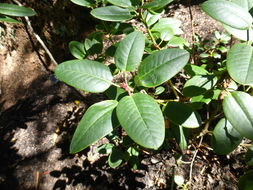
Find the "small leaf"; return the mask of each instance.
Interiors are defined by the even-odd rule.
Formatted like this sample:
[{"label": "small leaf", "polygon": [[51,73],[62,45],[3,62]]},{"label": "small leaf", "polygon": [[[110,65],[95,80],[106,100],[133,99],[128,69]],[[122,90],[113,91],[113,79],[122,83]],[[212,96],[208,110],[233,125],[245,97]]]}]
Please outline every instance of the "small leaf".
[{"label": "small leaf", "polygon": [[96,18],[107,21],[123,21],[128,20],[132,18],[133,18],[133,16],[128,9],[121,8],[116,6],[108,6],[104,7],[101,7],[94,9],[91,11],[91,15],[95,17]]},{"label": "small leaf", "polygon": [[144,52],[145,42],[145,37],[142,32],[136,31],[129,34],[120,42],[115,54],[115,61],[116,65],[120,70],[125,71],[132,71],[136,69],[139,65],[141,61]]},{"label": "small leaf", "polygon": [[2,14],[10,16],[32,16],[36,15],[36,12],[29,8],[24,7],[12,4],[2,3],[0,3],[0,14]]},{"label": "small leaf", "polygon": [[165,90],[165,88],[161,86],[160,86],[156,88],[155,91],[154,95],[158,95],[162,94]]},{"label": "small leaf", "polygon": [[155,10],[153,11],[160,9],[164,7],[173,1],[175,0],[154,0],[151,2],[147,3],[142,6],[142,8],[150,9],[151,10]]},{"label": "small leaf", "polygon": [[184,183],[184,177],[179,175],[175,175],[174,178],[175,183],[179,186],[182,186]]},{"label": "small leaf", "polygon": [[87,54],[92,55],[101,53],[103,49],[103,33],[101,32],[96,32],[92,33],[89,37],[85,39],[84,46],[87,53]]},{"label": "small leaf", "polygon": [[223,117],[217,124],[214,129],[212,139],[212,146],[214,150],[217,154],[224,155],[228,154],[234,150],[241,142],[242,141],[242,137],[238,132],[229,122],[229,121],[224,118]]},{"label": "small leaf", "polygon": [[176,124],[184,127],[191,128],[196,128],[200,126],[201,124],[201,118],[199,114],[195,111],[188,105],[181,102],[175,102],[171,101],[167,103],[164,109],[164,113],[168,118],[170,120]]},{"label": "small leaf", "polygon": [[76,88],[89,92],[93,92],[95,93],[102,92],[109,88],[111,84],[113,77],[108,67],[105,65],[101,63],[95,61],[85,60],[74,60],[70,61],[67,61],[62,63],[56,67],[55,72],[57,78],[62,81]]},{"label": "small leaf", "polygon": [[150,13],[150,12],[146,10],[144,13],[145,20],[147,24],[149,27],[154,24],[161,18],[162,14],[160,13]]},{"label": "small leaf", "polygon": [[253,177],[253,170],[246,172],[244,175],[239,178],[239,183],[238,185],[240,190],[252,190],[253,184],[253,179],[252,181]]},{"label": "small leaf", "polygon": [[253,145],[251,145],[248,149],[247,153],[245,155],[245,161],[247,165],[252,166],[253,166]]},{"label": "small leaf", "polygon": [[76,4],[82,6],[90,8],[95,4],[95,1],[91,0],[70,0],[71,2]]},{"label": "small leaf", "polygon": [[6,22],[11,23],[20,24],[23,23],[10,17],[6,16],[0,14],[0,22]]},{"label": "small leaf", "polygon": [[173,18],[161,18],[158,23],[155,24],[151,29],[151,31],[157,31],[159,32],[163,30],[171,29],[174,34],[176,30],[176,29],[180,27],[181,23],[181,21],[177,19]]},{"label": "small leaf", "polygon": [[183,128],[180,124],[178,127],[179,127],[180,135],[180,140],[179,145],[181,149],[182,150],[186,150],[187,148],[187,144],[186,137],[185,137]]},{"label": "small leaf", "polygon": [[108,159],[108,163],[111,168],[115,168],[119,166],[122,162],[124,157],[124,153],[119,149],[115,147],[112,150],[112,151]]},{"label": "small leaf", "polygon": [[196,75],[207,75],[208,73],[208,71],[202,67],[195,65],[191,64],[187,64],[184,68],[184,71],[192,77]]},{"label": "small leaf", "polygon": [[234,91],[229,95],[224,98],[223,103],[223,110],[225,114],[226,117],[233,127],[244,137],[249,138],[247,139],[253,140],[253,97],[248,94],[244,92]]},{"label": "small leaf", "polygon": [[111,86],[105,91],[105,95],[110,99],[116,100],[118,101],[124,97],[125,96],[129,94],[124,90],[124,89],[116,87],[117,86]]},{"label": "small leaf", "polygon": [[118,102],[113,100],[109,100],[105,101],[94,104],[90,107],[88,109],[85,113],[78,126],[75,132],[71,142],[70,149],[70,153],[76,153],[86,148],[98,140],[110,133],[111,133],[113,129],[112,116],[114,108],[117,106]]},{"label": "small leaf", "polygon": [[175,48],[170,48],[172,49],[167,49],[158,51],[146,57],[140,65],[138,71],[138,78],[139,82],[142,86],[149,87],[154,87],[159,85],[163,83],[176,75],[187,63],[189,59],[189,53],[186,51],[181,49]]},{"label": "small leaf", "polygon": [[205,12],[211,17],[222,23],[234,28],[238,29],[245,30],[250,28],[253,20],[251,16],[248,12],[248,11],[236,4],[235,3],[224,0],[209,0],[205,2],[204,2],[201,7],[204,12]]},{"label": "small leaf", "polygon": [[204,93],[208,90],[212,89],[215,85],[218,79],[215,76],[211,75],[197,75],[195,76],[186,82],[183,88],[183,94],[186,96],[191,97],[200,95]]},{"label": "small leaf", "polygon": [[119,104],[116,109],[118,118],[121,125],[125,130],[128,135],[137,143],[144,147],[154,149],[158,149],[162,144],[164,140],[165,136],[165,128],[164,119],[160,108],[154,99],[148,95],[139,93],[133,95],[124,97],[120,100]]},{"label": "small leaf", "polygon": [[132,5],[130,0],[107,0],[108,2],[114,5],[121,7],[125,7],[125,8],[133,6]]},{"label": "small leaf", "polygon": [[244,44],[236,44],[232,46],[227,55],[227,67],[229,74],[230,75],[232,79],[241,84],[246,85],[253,85],[253,58],[252,60],[253,53],[253,49],[250,45]]},{"label": "small leaf", "polygon": [[113,148],[115,145],[110,143],[106,144],[103,144],[97,148],[97,152],[100,154],[107,154],[111,153]]},{"label": "small leaf", "polygon": [[71,41],[69,44],[69,48],[71,53],[75,58],[80,59],[80,60],[84,58],[86,54],[84,47],[84,44],[77,41]]}]

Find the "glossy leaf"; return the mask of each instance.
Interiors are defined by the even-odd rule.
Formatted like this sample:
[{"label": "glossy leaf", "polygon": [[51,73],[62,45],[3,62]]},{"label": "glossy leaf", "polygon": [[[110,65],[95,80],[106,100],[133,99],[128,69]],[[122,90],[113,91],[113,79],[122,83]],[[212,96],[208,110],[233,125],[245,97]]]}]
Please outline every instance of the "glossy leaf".
[{"label": "glossy leaf", "polygon": [[181,49],[175,48],[170,48],[172,49],[167,49],[158,51],[150,55],[144,59],[140,66],[138,70],[138,78],[139,82],[142,86],[149,87],[154,87],[159,85],[163,83],[176,75],[187,63],[189,59],[189,53],[186,51]]},{"label": "glossy leaf", "polygon": [[101,7],[94,9],[91,11],[91,15],[101,20],[110,21],[123,21],[131,19],[133,16],[128,9],[121,8],[116,6],[107,6],[105,7]]},{"label": "glossy leaf", "polygon": [[252,181],[253,177],[253,170],[246,172],[244,175],[239,178],[239,183],[238,185],[240,190],[252,190],[253,184],[253,179]]},{"label": "glossy leaf", "polygon": [[121,7],[125,7],[125,8],[133,6],[131,5],[131,1],[129,0],[107,0],[108,2],[114,5]]},{"label": "glossy leaf", "polygon": [[151,2],[147,3],[142,6],[142,8],[146,8],[152,10],[156,10],[160,9],[164,7],[173,1],[175,0],[154,0]]},{"label": "glossy leaf", "polygon": [[191,64],[187,64],[184,68],[184,71],[192,77],[196,75],[207,75],[208,73],[208,71],[202,67],[195,65]]},{"label": "glossy leaf", "polygon": [[160,86],[156,88],[155,91],[154,95],[158,95],[162,94],[165,90],[165,88],[161,86]]},{"label": "glossy leaf", "polygon": [[173,18],[161,18],[158,23],[157,23],[152,27],[151,31],[159,31],[157,32],[164,30],[171,29],[173,33],[178,34],[180,33],[176,33],[176,29],[180,27],[181,23],[181,21],[177,19]]},{"label": "glossy leaf", "polygon": [[184,103],[180,102],[175,102],[171,101],[167,103],[164,109],[164,113],[168,118],[169,120],[178,125],[189,128],[196,128],[200,126],[201,124],[201,118],[199,114],[195,111],[188,105]]},{"label": "glossy leaf", "polygon": [[191,97],[200,95],[213,88],[217,81],[217,77],[216,77],[212,75],[196,75],[186,82],[183,88],[183,94],[186,96]]},{"label": "glossy leaf", "polygon": [[212,146],[214,150],[217,154],[224,155],[228,154],[234,150],[241,142],[242,141],[242,137],[238,132],[229,122],[229,121],[224,118],[223,117],[217,124],[214,129],[212,139]]},{"label": "glossy leaf", "polygon": [[144,17],[146,22],[149,27],[157,22],[161,17],[164,12],[160,13],[152,13],[146,10],[144,13]]},{"label": "glossy leaf", "polygon": [[253,97],[248,94],[244,92],[234,91],[229,95],[224,98],[223,103],[223,110],[225,114],[226,117],[231,124],[242,136],[247,138],[251,140],[253,140]]},{"label": "glossy leaf", "polygon": [[94,93],[102,92],[109,88],[111,84],[113,77],[108,67],[101,63],[95,61],[85,60],[73,60],[71,61],[67,61],[62,63],[56,67],[55,72],[57,78],[62,81],[76,88],[89,92],[96,92]]},{"label": "glossy leaf", "polygon": [[19,21],[7,16],[3,15],[0,14],[0,22],[5,22],[18,24],[23,23]]},{"label": "glossy leaf", "polygon": [[84,44],[77,41],[71,41],[69,44],[69,48],[71,53],[75,58],[79,59],[83,59],[85,57],[86,53],[84,48]]},{"label": "glossy leaf", "polygon": [[133,95],[122,98],[119,103],[117,107],[117,114],[119,121],[121,125],[125,130],[128,135],[137,143],[144,147],[152,149],[158,149],[162,144],[164,140],[165,134],[165,128],[164,119],[161,111],[159,106],[153,98],[145,94],[138,93]]},{"label": "glossy leaf", "polygon": [[243,44],[235,44],[229,51],[227,55],[227,67],[229,74],[232,78],[232,79],[241,84],[246,85],[253,85],[253,58],[252,60],[253,52],[253,47],[249,46],[251,45]]},{"label": "glossy leaf", "polygon": [[12,4],[4,3],[0,3],[0,14],[2,14],[10,16],[32,16],[36,15],[36,12],[29,8],[24,7]]},{"label": "glossy leaf", "polygon": [[202,10],[208,14],[210,16],[220,22],[234,28],[244,30],[250,28],[253,20],[251,16],[248,12],[248,11],[243,8],[235,3],[224,0],[208,0],[202,4]]},{"label": "glossy leaf", "polygon": [[75,132],[71,142],[70,149],[70,153],[76,153],[86,148],[95,142],[113,131],[113,125],[112,116],[114,108],[117,106],[118,102],[113,100],[108,100],[106,101],[105,101],[94,104],[90,107],[88,109],[85,113],[78,126]]},{"label": "glossy leaf", "polygon": [[132,71],[136,69],[139,65],[141,61],[144,52],[145,42],[145,37],[142,32],[136,31],[129,34],[120,42],[115,54],[115,61],[116,65],[120,70],[125,71]]},{"label": "glossy leaf", "polygon": [[84,44],[85,49],[87,53],[87,54],[92,55],[101,53],[103,49],[103,33],[101,32],[95,32],[93,33],[89,36],[89,37],[85,39]]},{"label": "glossy leaf", "polygon": [[252,166],[253,166],[253,145],[251,145],[248,149],[247,153],[245,155],[245,161],[247,165]]},{"label": "glossy leaf", "polygon": [[93,0],[69,0],[72,2],[78,5],[90,8],[95,4],[95,1]]},{"label": "glossy leaf", "polygon": [[118,150],[115,146],[112,150],[112,151],[109,157],[108,158],[108,163],[111,168],[115,168],[119,166],[122,162],[124,157],[124,153],[119,149]]}]

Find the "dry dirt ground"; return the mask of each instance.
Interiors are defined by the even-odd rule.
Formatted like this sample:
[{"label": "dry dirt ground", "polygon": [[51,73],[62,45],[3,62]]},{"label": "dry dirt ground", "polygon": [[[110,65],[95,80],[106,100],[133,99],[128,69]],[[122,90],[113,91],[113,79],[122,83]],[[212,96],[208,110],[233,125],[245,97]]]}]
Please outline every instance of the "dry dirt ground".
[{"label": "dry dirt ground", "polygon": [[[70,139],[77,124],[87,107],[106,97],[102,95],[82,94],[60,82],[55,80],[52,71],[54,66],[45,52],[31,32],[27,29],[26,25],[13,25],[0,23],[0,158],[0,189],[4,190],[25,189],[23,190],[34,189],[46,190],[53,189],[114,189],[181,189],[173,183],[173,175],[181,175],[187,180],[189,176],[189,164],[195,151],[194,141],[188,151],[181,153],[175,142],[169,142],[170,147],[158,153],[153,152],[149,155],[142,155],[141,167],[137,170],[133,170],[125,164],[116,169],[109,168],[106,162],[106,156],[97,154],[94,146],[76,155],[69,155],[68,150]],[[35,9],[39,14],[31,19],[34,29],[41,37],[59,63],[66,60],[71,59],[67,46],[70,40],[82,40],[94,28],[94,23],[89,16],[89,11],[73,4],[68,1],[46,0],[41,1],[29,0],[23,0],[23,4]],[[241,148],[235,151],[228,157],[217,156],[204,144],[199,151],[193,166],[192,184],[188,189],[227,189],[232,190],[237,188],[236,184],[239,176],[243,173],[246,168],[242,168],[243,162],[242,156],[245,151]],[[200,11],[198,3],[191,4],[195,32],[203,38],[208,38],[217,30],[221,30],[221,26]],[[189,9],[184,1],[169,7],[168,14],[182,20],[182,28],[185,32],[184,37],[191,43],[191,23]],[[179,162],[174,158],[181,154],[183,162]]]}]

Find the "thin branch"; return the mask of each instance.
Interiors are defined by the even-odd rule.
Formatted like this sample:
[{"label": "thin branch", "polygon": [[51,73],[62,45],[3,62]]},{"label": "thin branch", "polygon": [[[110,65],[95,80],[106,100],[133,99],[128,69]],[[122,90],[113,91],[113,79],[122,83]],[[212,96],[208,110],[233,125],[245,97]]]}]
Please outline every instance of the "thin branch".
[{"label": "thin branch", "polygon": [[172,82],[171,81],[170,79],[169,81],[168,81],[171,88],[177,100],[181,99],[180,98]]},{"label": "thin branch", "polygon": [[[26,15],[25,19],[28,27],[30,31],[35,37],[41,45],[53,63],[55,67],[56,66],[58,65],[58,64],[54,58],[52,54],[43,41],[38,34],[36,34],[31,24],[31,21],[30,20]],[[17,5],[22,6],[22,4],[17,0],[13,0],[13,3],[14,1]]]}]

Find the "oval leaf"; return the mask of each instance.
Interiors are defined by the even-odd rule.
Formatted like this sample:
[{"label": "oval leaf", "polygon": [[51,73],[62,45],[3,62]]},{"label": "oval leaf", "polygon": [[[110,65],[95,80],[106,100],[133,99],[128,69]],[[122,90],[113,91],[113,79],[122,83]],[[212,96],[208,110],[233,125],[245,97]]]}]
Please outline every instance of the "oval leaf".
[{"label": "oval leaf", "polygon": [[241,142],[242,141],[242,137],[238,132],[229,122],[229,121],[224,118],[222,119],[221,119],[215,127],[213,132],[212,141],[212,146],[214,150],[217,154],[224,155],[228,154],[234,150]]},{"label": "oval leaf", "polygon": [[129,0],[108,0],[108,2],[114,5],[127,8],[127,7],[131,7],[131,1]]},{"label": "oval leaf", "polygon": [[117,115],[120,123],[125,130],[128,135],[137,143],[144,147],[154,149],[158,149],[162,144],[164,140],[165,134],[165,128],[164,119],[161,111],[158,105],[154,99],[148,95],[139,93],[133,95],[122,98],[119,103],[117,107]]},{"label": "oval leaf", "polygon": [[231,93],[231,95],[229,95],[224,98],[223,105],[223,109],[226,117],[233,127],[243,136],[250,139],[251,140],[253,140],[253,97],[248,94],[243,92],[236,91]]},{"label": "oval leaf", "polygon": [[203,11],[207,13],[209,16],[222,23],[237,29],[245,30],[251,27],[252,22],[253,20],[251,16],[248,12],[248,11],[243,8],[235,3],[224,0],[211,0],[204,2],[201,7]]},{"label": "oval leaf", "polygon": [[229,33],[233,35],[235,37],[241,40],[246,41],[253,41],[253,32],[252,28],[250,28],[247,30],[242,30],[236,29],[226,25],[223,25],[223,26],[228,32]]},{"label": "oval leaf", "polygon": [[113,77],[111,73],[109,68],[101,63],[95,61],[85,60],[73,60],[71,61],[67,61],[62,63],[56,67],[55,72],[57,78],[62,81],[76,88],[89,92],[96,92],[94,93],[102,92],[109,88],[111,84]]},{"label": "oval leaf", "polygon": [[91,15],[92,15],[97,18],[101,20],[110,21],[123,21],[131,19],[133,16],[128,9],[121,8],[116,6],[107,6],[105,7],[101,7],[94,9],[91,11]]},{"label": "oval leaf", "polygon": [[108,163],[111,168],[115,168],[119,166],[122,162],[124,157],[124,153],[121,150],[114,147],[112,150],[112,151],[108,158]]},{"label": "oval leaf", "polygon": [[88,109],[85,113],[78,126],[75,132],[71,142],[70,149],[70,153],[76,153],[86,148],[95,142],[108,134],[112,132],[113,129],[112,116],[114,108],[117,106],[118,102],[114,100],[109,100],[105,101],[94,104],[90,107]]},{"label": "oval leaf", "polygon": [[142,32],[136,31],[134,32],[133,32],[128,35],[120,42],[115,54],[115,61],[116,65],[120,70],[125,71],[131,71],[137,68],[139,65],[142,58],[143,52],[144,54],[145,41],[145,37]]},{"label": "oval leaf", "polygon": [[90,8],[96,3],[92,0],[69,0],[72,2],[78,5]]},{"label": "oval leaf", "polygon": [[175,0],[154,0],[151,2],[147,3],[142,6],[142,8],[146,8],[152,10],[157,10],[162,8],[167,5],[173,1]]},{"label": "oval leaf", "polygon": [[250,171],[246,173],[242,176],[239,178],[239,183],[238,185],[240,190],[252,190],[253,184],[253,179],[252,181],[253,177],[253,170]]},{"label": "oval leaf", "polygon": [[241,84],[246,85],[253,85],[253,58],[252,60],[253,52],[253,47],[250,46],[246,44],[235,44],[229,51],[227,57],[227,68],[230,75],[235,81]]},{"label": "oval leaf", "polygon": [[186,65],[189,59],[189,54],[187,51],[180,49],[176,48],[163,50],[154,53],[145,58],[141,64],[138,70],[138,79],[140,84],[146,87],[154,87],[160,85],[174,76]]},{"label": "oval leaf", "polygon": [[183,88],[183,94],[186,96],[191,97],[200,95],[213,88],[217,81],[217,77],[210,75],[197,75],[195,76],[186,82]]},{"label": "oval leaf", "polygon": [[195,111],[188,105],[181,102],[174,102],[172,101],[167,103],[164,109],[164,113],[168,118],[170,120],[176,124],[184,127],[191,128],[196,128],[200,126],[201,124],[201,118],[199,114]]},{"label": "oval leaf", "polygon": [[71,53],[74,57],[78,59],[82,59],[84,58],[86,54],[84,46],[84,44],[76,41],[71,41],[69,44],[69,48]]},{"label": "oval leaf", "polygon": [[32,16],[36,15],[36,12],[29,8],[24,7],[12,4],[2,3],[0,3],[0,14],[2,14],[10,16]]}]

